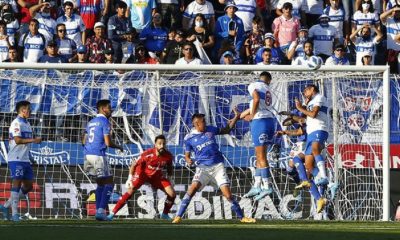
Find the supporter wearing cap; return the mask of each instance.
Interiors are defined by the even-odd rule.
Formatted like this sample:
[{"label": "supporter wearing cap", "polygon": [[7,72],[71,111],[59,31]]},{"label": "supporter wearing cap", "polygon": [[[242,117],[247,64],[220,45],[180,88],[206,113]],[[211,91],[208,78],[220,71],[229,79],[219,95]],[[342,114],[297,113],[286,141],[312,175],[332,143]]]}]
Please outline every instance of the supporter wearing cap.
[{"label": "supporter wearing cap", "polygon": [[112,48],[108,48],[110,49],[106,49],[104,52],[105,56],[105,63],[114,63],[114,52]]},{"label": "supporter wearing cap", "polygon": [[288,60],[292,61],[294,59],[297,57],[302,56],[304,56],[304,52],[303,45],[308,39],[308,31],[307,27],[300,27],[299,31],[298,31],[296,40],[292,42],[288,50],[287,55]]},{"label": "supporter wearing cap", "polygon": [[234,13],[238,10],[234,2],[228,2],[225,7],[225,16],[219,17],[216,23],[215,33],[216,37],[216,43],[214,49],[215,49],[214,53],[217,53],[220,47],[223,40],[228,40],[232,42],[235,48],[235,52],[240,52],[245,38],[244,26],[242,20]]},{"label": "supporter wearing cap", "polygon": [[346,51],[345,46],[342,44],[337,44],[334,49],[334,54],[327,59],[325,63],[325,65],[350,65],[350,64],[349,60],[345,57]]},{"label": "supporter wearing cap", "polygon": [[[354,43],[356,52],[356,65],[362,65],[362,59],[361,55],[366,52],[370,53],[372,57],[372,64],[374,63],[375,59],[376,52],[377,46],[383,37],[381,31],[372,26],[372,28],[369,25],[366,24],[366,25],[352,33],[350,37],[351,41]],[[372,29],[375,29],[376,35],[377,36],[373,37],[372,38]]]},{"label": "supporter wearing cap", "polygon": [[200,13],[204,15],[207,21],[203,22],[203,26],[207,25],[208,29],[214,30],[215,26],[215,12],[213,6],[209,1],[203,0],[194,0],[190,3],[189,3],[185,10],[183,14],[182,22],[182,26],[184,30],[188,30],[192,26],[195,19],[196,15]]},{"label": "supporter wearing cap", "polygon": [[234,54],[230,51],[226,51],[222,54],[223,60],[224,58],[224,63],[225,65],[229,65],[234,64]]},{"label": "supporter wearing cap", "polygon": [[91,37],[87,40],[86,46],[88,49],[88,57],[90,62],[93,63],[105,63],[105,55],[104,51],[107,49],[112,49],[112,44],[110,40],[105,37],[105,25],[101,22],[96,22],[94,26],[94,29],[95,35]]},{"label": "supporter wearing cap", "polygon": [[271,62],[273,62],[275,64],[282,64],[284,60],[284,54],[281,50],[280,48],[276,48],[275,45],[275,38],[273,34],[271,33],[266,33],[264,36],[264,47],[259,48],[259,49],[256,54],[255,61],[256,64],[263,61],[263,57],[262,56],[265,48],[269,48],[271,49],[272,57]]},{"label": "supporter wearing cap", "polygon": [[361,60],[361,64],[364,66],[373,65],[373,60],[372,62],[373,57],[371,53],[369,52],[364,52],[360,54]]},{"label": "supporter wearing cap", "polygon": [[131,22],[126,16],[127,5],[124,1],[119,1],[115,4],[116,14],[109,18],[107,26],[108,30],[108,38],[112,41],[112,45],[115,52],[114,59],[115,57],[115,63],[121,63],[123,56],[122,45],[128,42],[132,42],[132,34],[127,31],[133,29]]},{"label": "supporter wearing cap", "polygon": [[87,51],[87,47],[84,45],[82,45],[77,48],[77,63],[90,63],[90,62],[87,57],[88,56]]},{"label": "supporter wearing cap", "polygon": [[46,39],[46,41],[49,41],[53,39],[56,27],[56,22],[51,16],[51,9],[54,7],[49,3],[51,2],[43,2],[41,3],[33,6],[29,9],[31,16],[38,20],[39,24],[39,30],[38,30]]},{"label": "supporter wearing cap", "polygon": [[281,48],[282,52],[286,53],[291,43],[296,40],[297,34],[300,27],[300,22],[299,18],[292,16],[292,12],[293,6],[291,3],[287,2],[283,4],[282,9],[283,14],[275,19],[273,23],[272,27],[276,41],[275,45]]},{"label": "supporter wearing cap", "polygon": [[345,43],[344,41],[346,38],[346,43],[350,40],[349,35],[350,37],[349,24],[345,16],[346,16],[345,11],[342,6],[343,5],[340,5],[341,1],[339,0],[330,0],[330,5],[329,5],[324,9],[323,13],[327,15],[331,20],[330,22],[329,20],[329,25],[335,27],[337,32],[338,32],[338,38],[340,43]]},{"label": "supporter wearing cap", "polygon": [[396,5],[395,7],[381,14],[381,18],[382,22],[386,27],[387,31],[387,54],[386,52],[387,61],[390,67],[392,73],[400,73],[400,60],[399,62],[400,44],[399,38],[400,30],[400,5]]},{"label": "supporter wearing cap", "polygon": [[68,0],[66,2],[65,0],[63,5],[65,14],[57,19],[57,24],[64,23],[66,27],[66,36],[72,40],[74,40],[76,45],[78,46],[86,43],[86,31],[85,33],[86,28],[80,15],[74,14],[73,11],[74,5],[72,1]]},{"label": "supporter wearing cap", "polygon": [[329,25],[330,18],[326,14],[322,14],[319,18],[319,24],[315,25],[309,29],[309,38],[313,40],[314,48],[314,54],[320,56],[325,62],[328,57],[332,55],[333,45],[338,42],[338,33],[335,27]]},{"label": "supporter wearing cap", "polygon": [[175,35],[174,40],[168,42],[162,53],[161,62],[167,64],[175,64],[176,60],[177,60],[182,57],[182,47],[184,42],[185,36],[185,35],[182,30],[176,30],[176,34]]},{"label": "supporter wearing cap", "polygon": [[280,16],[283,14],[283,7],[285,3],[289,3],[292,4],[292,16],[296,17],[300,19],[301,19],[301,7],[303,3],[303,0],[279,0],[279,1],[276,8],[276,13],[279,17]]},{"label": "supporter wearing cap", "polygon": [[76,56],[76,46],[75,42],[67,37],[66,36],[66,28],[65,24],[61,23],[62,24],[57,24],[56,29],[56,39],[55,39],[57,43],[58,49],[59,54],[65,58],[68,59],[69,62],[73,62]]},{"label": "supporter wearing cap", "polygon": [[67,63],[68,61],[68,60],[58,54],[58,49],[57,42],[53,40],[52,40],[47,43],[46,50],[47,54],[42,56],[39,60],[38,62],[43,63]]}]

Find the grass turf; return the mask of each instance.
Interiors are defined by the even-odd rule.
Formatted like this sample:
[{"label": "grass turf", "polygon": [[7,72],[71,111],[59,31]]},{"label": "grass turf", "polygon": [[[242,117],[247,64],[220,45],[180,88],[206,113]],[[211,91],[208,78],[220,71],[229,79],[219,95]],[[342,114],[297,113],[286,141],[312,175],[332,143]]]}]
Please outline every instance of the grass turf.
[{"label": "grass turf", "polygon": [[241,224],[236,221],[230,220],[221,221],[217,220],[207,221],[185,220],[182,224],[174,225],[166,221],[154,220],[118,220],[111,222],[98,222],[91,220],[35,220],[16,223],[0,221],[0,233],[1,239],[38,239],[42,240],[47,239],[94,239],[98,240],[103,239],[111,240],[136,239],[151,240],[149,239],[166,240],[172,239],[177,240],[183,240],[187,239],[192,240],[202,239],[219,240],[232,240],[239,239],[243,240],[258,239],[277,239],[281,240],[288,239],[294,240],[313,239],[329,240],[330,239],[344,239],[359,240],[377,239],[381,240],[386,239],[400,239],[400,222],[348,222],[326,221],[259,221],[255,224]]}]

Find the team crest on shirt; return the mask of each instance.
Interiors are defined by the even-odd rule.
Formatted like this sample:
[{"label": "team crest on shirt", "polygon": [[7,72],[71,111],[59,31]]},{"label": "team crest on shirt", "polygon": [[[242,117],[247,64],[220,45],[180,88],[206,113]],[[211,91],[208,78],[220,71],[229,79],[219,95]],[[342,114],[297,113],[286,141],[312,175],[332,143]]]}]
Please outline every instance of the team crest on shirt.
[{"label": "team crest on shirt", "polygon": [[206,132],[205,134],[210,140],[213,136],[214,135],[210,132]]}]

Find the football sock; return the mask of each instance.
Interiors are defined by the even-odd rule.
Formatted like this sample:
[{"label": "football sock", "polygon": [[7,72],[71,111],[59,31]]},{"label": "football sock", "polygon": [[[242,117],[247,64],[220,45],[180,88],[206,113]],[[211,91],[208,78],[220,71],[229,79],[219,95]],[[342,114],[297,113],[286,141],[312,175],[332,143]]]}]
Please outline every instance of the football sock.
[{"label": "football sock", "polygon": [[16,187],[12,187],[11,190],[11,203],[12,215],[18,214],[18,208],[19,198],[19,194],[20,188]]},{"label": "football sock", "polygon": [[179,210],[177,214],[177,216],[182,217],[186,210],[192,198],[191,196],[190,196],[186,193],[184,197],[181,202]]},{"label": "football sock", "polygon": [[322,156],[323,155],[316,155],[315,158],[316,163],[319,171],[320,173],[321,178],[327,178],[326,171],[325,162]]},{"label": "football sock", "polygon": [[102,198],[102,194],[104,189],[104,185],[100,185],[98,184],[95,192],[96,206],[96,210],[100,208],[100,203]]},{"label": "football sock", "polygon": [[103,186],[105,187],[104,188],[102,194],[101,201],[99,207],[100,208],[107,209],[108,203],[113,191],[114,185],[115,184],[107,184]]},{"label": "football sock", "polygon": [[297,156],[296,155],[293,159],[294,162],[300,179],[302,181],[308,181],[308,177],[307,176],[305,167],[301,159]]},{"label": "football sock", "polygon": [[311,184],[310,191],[311,195],[313,196],[315,200],[319,200],[321,197],[320,193],[319,193],[318,189],[313,180],[311,180],[310,183]]},{"label": "football sock", "polygon": [[232,199],[231,200],[227,200],[231,203],[231,207],[232,211],[234,211],[239,219],[242,219],[244,217],[243,212],[240,206],[236,200],[232,197]]},{"label": "football sock", "polygon": [[265,168],[261,168],[260,170],[261,172],[261,176],[263,184],[263,188],[265,189],[269,189],[270,185],[269,187],[269,180],[271,176],[271,174],[269,170],[269,167]]},{"label": "football sock", "polygon": [[298,172],[296,168],[297,167],[290,168],[292,167],[288,167],[287,170],[288,175],[291,176],[296,184],[300,184],[301,181],[300,180]]},{"label": "football sock", "polygon": [[126,192],[116,204],[113,210],[111,211],[115,214],[124,206],[127,201],[131,198],[131,197],[133,195],[128,192]]},{"label": "football sock", "polygon": [[165,200],[163,213],[166,214],[168,214],[174,203],[175,197],[174,198],[167,196],[166,200]]},{"label": "football sock", "polygon": [[254,187],[259,188],[260,188],[261,184],[261,170],[260,168],[256,168],[255,173],[254,180],[255,178]]}]

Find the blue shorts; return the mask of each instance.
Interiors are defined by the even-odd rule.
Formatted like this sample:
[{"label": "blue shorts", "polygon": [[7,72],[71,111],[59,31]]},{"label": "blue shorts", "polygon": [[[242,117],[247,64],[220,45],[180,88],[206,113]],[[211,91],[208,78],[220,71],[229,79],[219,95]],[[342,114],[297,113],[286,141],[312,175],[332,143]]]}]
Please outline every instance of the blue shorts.
[{"label": "blue shorts", "polygon": [[263,118],[259,119],[255,119],[251,121],[250,126],[252,138],[252,143],[253,141],[254,146],[262,146],[272,144],[273,139],[275,132],[274,119],[272,118]]},{"label": "blue shorts", "polygon": [[34,177],[32,168],[29,162],[23,162],[11,161],[10,163],[9,161],[9,166],[11,173],[11,177],[12,179],[23,180],[33,180]]},{"label": "blue shorts", "polygon": [[313,132],[312,133],[307,135],[307,140],[305,152],[305,155],[312,155],[312,143],[316,142],[320,143],[323,149],[325,147],[325,143],[327,140],[329,135],[328,132],[320,130],[318,130]]}]

